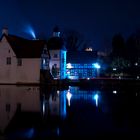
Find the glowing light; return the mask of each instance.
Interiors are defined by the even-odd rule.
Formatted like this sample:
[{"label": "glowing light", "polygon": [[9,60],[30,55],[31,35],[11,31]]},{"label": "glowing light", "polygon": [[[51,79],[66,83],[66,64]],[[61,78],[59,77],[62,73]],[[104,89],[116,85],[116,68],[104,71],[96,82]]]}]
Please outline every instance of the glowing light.
[{"label": "glowing light", "polygon": [[26,26],[25,32],[31,35],[33,39],[36,39],[36,36],[34,31],[31,25],[27,25],[29,26]]},{"label": "glowing light", "polygon": [[58,96],[60,92],[58,89],[57,92]]},{"label": "glowing light", "polygon": [[136,61],[135,66],[138,66],[138,63]]},{"label": "glowing light", "polygon": [[68,67],[69,69],[73,67],[72,66],[71,63],[68,63],[67,65],[67,69]]},{"label": "glowing light", "polygon": [[96,104],[96,108],[98,106],[98,102],[99,96],[100,95],[96,94],[95,93],[94,98]]},{"label": "glowing light", "polygon": [[115,94],[117,94],[117,91],[115,90],[112,92]]},{"label": "glowing light", "polygon": [[90,78],[87,78],[87,80],[90,80]]},{"label": "glowing light", "polygon": [[88,48],[86,48],[85,51],[92,51],[92,48],[90,47]]},{"label": "glowing light", "polygon": [[68,106],[70,106],[70,102],[72,95],[69,91],[68,89],[67,96],[66,94],[68,102]]},{"label": "glowing light", "polygon": [[43,101],[43,114],[45,114],[45,101]]},{"label": "glowing light", "polygon": [[43,59],[43,64],[45,64],[45,59]]},{"label": "glowing light", "polygon": [[67,74],[70,74],[70,71],[67,71]]},{"label": "glowing light", "polygon": [[140,77],[138,76],[137,77],[138,80]]},{"label": "glowing light", "polygon": [[118,69],[114,68],[113,67],[113,71],[116,71]]},{"label": "glowing light", "polygon": [[100,69],[102,67],[97,63],[95,63],[93,64],[95,68]]}]

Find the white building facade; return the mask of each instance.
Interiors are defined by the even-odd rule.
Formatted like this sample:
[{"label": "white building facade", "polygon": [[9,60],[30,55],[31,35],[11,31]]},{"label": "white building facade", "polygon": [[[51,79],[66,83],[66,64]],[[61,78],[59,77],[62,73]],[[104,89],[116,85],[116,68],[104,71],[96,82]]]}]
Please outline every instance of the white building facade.
[{"label": "white building facade", "polygon": [[48,51],[44,51],[44,50],[48,50],[44,41],[36,40],[27,40],[16,36],[5,34],[3,34],[0,43],[0,83],[3,84],[12,84],[23,83],[32,84],[40,83],[40,71],[41,69],[48,70],[49,68],[49,55]]}]

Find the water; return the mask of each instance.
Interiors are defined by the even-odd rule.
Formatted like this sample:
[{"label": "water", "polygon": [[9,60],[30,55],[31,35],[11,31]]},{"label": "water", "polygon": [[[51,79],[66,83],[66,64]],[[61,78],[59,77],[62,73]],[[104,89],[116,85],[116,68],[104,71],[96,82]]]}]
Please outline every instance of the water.
[{"label": "water", "polygon": [[31,87],[27,86],[7,86],[1,85],[0,88],[0,139],[41,139],[65,137],[67,138],[72,137],[88,137],[90,136],[95,138],[102,137],[123,137],[121,136],[130,137],[139,137],[140,127],[140,91],[138,87],[124,88],[100,88],[97,89],[89,87],[87,88],[77,87],[73,87],[69,86],[68,90],[61,90],[56,87],[39,87],[35,86]]}]

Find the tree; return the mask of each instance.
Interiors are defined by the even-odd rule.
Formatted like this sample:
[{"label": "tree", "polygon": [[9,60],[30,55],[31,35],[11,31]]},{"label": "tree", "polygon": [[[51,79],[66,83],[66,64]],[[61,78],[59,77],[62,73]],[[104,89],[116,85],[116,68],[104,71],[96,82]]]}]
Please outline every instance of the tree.
[{"label": "tree", "polygon": [[115,57],[123,57],[124,59],[125,55],[125,52],[124,54],[125,50],[125,44],[124,39],[121,34],[117,34],[113,36],[115,37],[112,38],[112,56]]},{"label": "tree", "polygon": [[63,39],[64,38],[66,45],[66,49],[69,51],[79,51],[84,49],[84,48],[87,44],[87,43],[84,38],[82,34],[81,35],[78,31],[74,30],[68,29],[67,30],[66,29],[62,35]]},{"label": "tree", "polygon": [[126,49],[127,47],[126,51],[127,57],[130,61],[131,59],[132,64],[133,63],[139,59],[140,55],[140,30],[138,30],[130,36],[127,40],[126,43]]}]

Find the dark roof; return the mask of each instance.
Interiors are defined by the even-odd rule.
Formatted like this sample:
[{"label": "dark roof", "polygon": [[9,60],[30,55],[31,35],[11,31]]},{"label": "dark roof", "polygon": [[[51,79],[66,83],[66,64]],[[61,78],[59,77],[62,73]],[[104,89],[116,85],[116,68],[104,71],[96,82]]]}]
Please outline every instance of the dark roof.
[{"label": "dark roof", "polygon": [[97,59],[97,51],[72,51],[74,52],[70,51],[68,52],[67,53],[67,63],[80,64],[89,64],[95,62]]},{"label": "dark roof", "polygon": [[49,39],[47,43],[48,49],[51,50],[58,50],[63,49],[61,50],[66,50],[65,46],[64,45],[64,40],[60,37],[53,37]]},{"label": "dark roof", "polygon": [[16,55],[16,57],[21,58],[40,58],[43,51],[44,45],[45,47],[46,41],[44,40],[30,40],[19,37],[12,35],[2,35],[5,36],[11,47],[15,53]]}]

